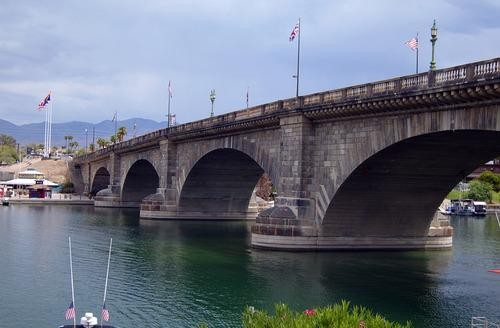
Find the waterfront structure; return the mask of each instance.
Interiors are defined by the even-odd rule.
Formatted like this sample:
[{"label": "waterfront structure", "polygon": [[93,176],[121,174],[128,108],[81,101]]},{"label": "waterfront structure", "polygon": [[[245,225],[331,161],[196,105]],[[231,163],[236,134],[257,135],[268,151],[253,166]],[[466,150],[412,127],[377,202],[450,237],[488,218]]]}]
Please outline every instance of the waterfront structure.
[{"label": "waterfront structure", "polygon": [[0,182],[0,184],[14,188],[13,192],[19,194],[23,193],[23,190],[28,190],[28,194],[30,198],[45,198],[51,194],[52,187],[56,187],[59,185],[51,181],[47,180],[42,172],[37,171],[33,168],[29,168],[26,170],[18,173],[18,177],[16,179]]},{"label": "waterfront structure", "polygon": [[442,200],[451,189],[477,167],[500,154],[500,58],[465,65],[283,100],[164,129],[132,139],[75,159],[72,171],[75,184],[88,192],[95,193],[95,206],[124,207],[140,207],[142,219],[232,219],[255,218],[257,212],[248,210],[252,192],[260,176],[266,171],[277,188],[275,207],[259,214],[252,228],[252,244],[257,247],[287,249],[388,248],[433,248],[450,247],[452,242],[452,228],[433,217]]}]

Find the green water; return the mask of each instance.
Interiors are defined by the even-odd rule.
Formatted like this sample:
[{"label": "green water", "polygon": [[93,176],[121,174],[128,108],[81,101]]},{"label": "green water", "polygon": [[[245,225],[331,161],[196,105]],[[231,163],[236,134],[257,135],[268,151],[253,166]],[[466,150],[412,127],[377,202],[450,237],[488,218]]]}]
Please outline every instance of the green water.
[{"label": "green water", "polygon": [[136,210],[96,209],[90,206],[33,206],[13,204],[0,210],[0,327],[56,327],[64,322],[64,312],[71,300],[68,236],[72,237],[75,280],[75,302],[78,318],[86,312],[99,313],[103,295],[109,237],[114,239],[107,303],[113,325],[120,327],[194,327],[202,321],[213,327],[241,327],[241,313],[246,305],[270,310],[275,302],[286,302],[297,310],[330,304],[343,299],[368,307],[392,320],[402,321],[411,320],[416,327],[468,327],[471,316],[487,316],[499,322],[500,274],[489,273],[487,269],[500,268],[500,229],[494,216],[481,219],[471,218],[456,218],[452,220],[455,231],[453,251],[376,252],[320,252],[292,253],[255,250],[250,247],[250,222],[140,221]]}]

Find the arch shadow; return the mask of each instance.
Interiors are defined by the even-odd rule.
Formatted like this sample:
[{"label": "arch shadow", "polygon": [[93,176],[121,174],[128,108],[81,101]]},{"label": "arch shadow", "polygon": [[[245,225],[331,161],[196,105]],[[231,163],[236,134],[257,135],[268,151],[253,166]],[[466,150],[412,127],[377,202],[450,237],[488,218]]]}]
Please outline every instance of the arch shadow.
[{"label": "arch shadow", "polygon": [[96,195],[99,191],[107,188],[110,183],[110,174],[106,167],[100,167],[96,172],[92,181],[91,193],[92,195]]},{"label": "arch shadow", "polygon": [[249,204],[255,187],[264,170],[256,161],[246,154],[238,150],[226,148],[211,151],[198,160],[189,173],[182,187],[178,203],[178,216],[199,219],[234,219],[255,218],[256,212],[249,211]]},{"label": "arch shadow", "polygon": [[432,133],[413,137],[394,144],[378,152],[359,165],[342,184],[331,201],[323,219],[322,234],[330,236],[371,237],[419,237],[427,235],[431,221],[439,205],[453,187],[480,165],[500,155],[500,131],[462,130]]},{"label": "arch shadow", "polygon": [[129,207],[139,207],[142,199],[151,194],[155,194],[157,189],[159,186],[159,176],[154,167],[149,161],[141,159],[137,161],[131,166],[126,175],[121,194],[121,199],[122,205]]}]

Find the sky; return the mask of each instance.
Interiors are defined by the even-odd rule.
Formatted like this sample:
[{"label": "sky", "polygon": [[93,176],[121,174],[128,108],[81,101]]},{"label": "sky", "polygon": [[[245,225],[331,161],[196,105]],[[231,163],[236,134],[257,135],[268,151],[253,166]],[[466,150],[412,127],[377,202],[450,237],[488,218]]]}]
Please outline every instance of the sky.
[{"label": "sky", "polygon": [[172,86],[171,112],[176,114],[178,124],[209,117],[211,108],[210,90],[216,89],[214,109],[216,115],[246,108],[246,94],[248,89],[250,106],[293,97],[295,93],[295,75],[297,56],[297,40],[289,42],[290,31],[301,17],[300,95],[307,94],[408,75],[415,73],[415,53],[403,43],[419,33],[419,72],[428,70],[431,57],[430,29],[435,18],[438,29],[436,48],[437,68],[443,68],[500,56],[500,0],[324,0],[232,0],[64,0],[0,0],[0,118],[18,124],[42,122],[45,114],[36,110],[38,104],[51,90],[54,122],[83,121],[95,123],[111,119],[117,110],[119,120],[137,117],[166,121],[169,80]]}]

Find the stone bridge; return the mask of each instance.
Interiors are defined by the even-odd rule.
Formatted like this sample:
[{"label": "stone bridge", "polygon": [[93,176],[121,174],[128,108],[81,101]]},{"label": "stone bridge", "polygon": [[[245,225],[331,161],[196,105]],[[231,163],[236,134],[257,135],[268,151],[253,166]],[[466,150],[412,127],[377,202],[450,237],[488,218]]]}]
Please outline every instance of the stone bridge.
[{"label": "stone bridge", "polygon": [[140,207],[141,219],[255,219],[257,212],[250,206],[253,191],[258,180],[264,172],[269,175],[278,192],[274,208],[261,212],[252,228],[252,244],[257,247],[281,249],[340,249],[347,248],[380,249],[432,248],[451,247],[453,229],[435,217],[436,210],[449,191],[478,166],[500,155],[500,57],[491,60],[283,100],[161,130],[126,141],[75,159],[75,181],[83,181],[87,192],[96,193],[95,206],[122,207]]}]

